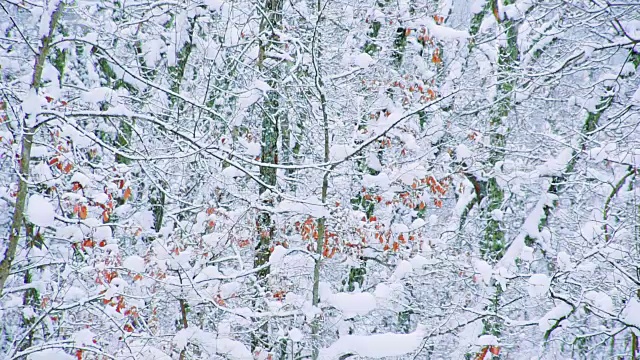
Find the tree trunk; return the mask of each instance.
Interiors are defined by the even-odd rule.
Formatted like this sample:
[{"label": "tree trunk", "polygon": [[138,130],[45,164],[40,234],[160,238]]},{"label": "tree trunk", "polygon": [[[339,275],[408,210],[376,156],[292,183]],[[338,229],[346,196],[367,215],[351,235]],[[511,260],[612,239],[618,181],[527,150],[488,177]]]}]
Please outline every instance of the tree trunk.
[{"label": "tree trunk", "polygon": [[[28,191],[28,181],[30,170],[31,151],[33,143],[33,136],[35,129],[29,127],[25,120],[23,123],[23,136],[21,148],[19,172],[19,182],[15,205],[14,213],[11,222],[8,245],[3,258],[0,264],[0,295],[2,295],[5,283],[10,273],[12,264],[15,257],[20,236],[20,231],[24,218],[24,213]],[[42,72],[48,55],[50,51],[50,45],[61,14],[64,8],[64,2],[59,2],[51,17],[49,28],[49,33],[41,39],[42,44],[36,57],[34,67],[34,71],[30,88],[37,92],[41,84]]]},{"label": "tree trunk", "polygon": [[[495,173],[495,165],[504,160],[506,143],[506,126],[505,122],[512,108],[512,98],[515,87],[514,72],[518,60],[517,35],[516,25],[510,19],[506,18],[498,21],[506,36],[506,43],[498,48],[497,88],[496,101],[489,122],[490,144],[490,150],[488,162],[488,171],[491,175],[487,182],[486,191],[487,205],[484,213],[486,224],[486,228],[481,244],[481,253],[487,261],[494,262],[500,259],[504,254],[506,246],[504,228],[501,220],[497,220],[493,215],[494,211],[501,210],[504,199],[504,191],[498,183]],[[485,318],[483,333],[499,336],[502,328],[502,322],[495,318]],[[498,312],[500,305],[500,297],[502,290],[499,284],[495,284],[495,292],[488,307],[491,312]],[[494,14],[499,14],[498,1],[492,1],[492,9]],[[504,1],[504,6],[511,4],[514,1]]]},{"label": "tree trunk", "polygon": [[[266,67],[267,53],[272,47],[276,46],[277,36],[273,30],[281,27],[283,0],[265,0],[263,11],[263,17],[260,24],[260,34],[268,34],[266,42],[261,40],[259,45],[258,68],[263,75],[269,75],[267,82],[272,89],[276,88],[278,84],[279,73],[277,69]],[[280,114],[280,103],[277,91],[270,91],[265,96],[263,108],[261,132],[261,162],[269,164],[278,164],[278,144],[279,128],[278,121]],[[254,267],[260,267],[269,262],[270,248],[275,231],[270,213],[266,211],[261,211],[258,216],[257,223],[258,240],[255,248]],[[267,337],[268,324],[264,322],[253,336],[252,350],[268,347]],[[262,182],[270,187],[275,187],[277,183],[276,168],[268,167],[260,167],[260,178]],[[269,195],[270,189],[262,184],[259,189],[262,205],[266,207],[272,206],[275,199]],[[269,268],[262,268],[257,274],[259,283],[266,282],[269,274]]]}]

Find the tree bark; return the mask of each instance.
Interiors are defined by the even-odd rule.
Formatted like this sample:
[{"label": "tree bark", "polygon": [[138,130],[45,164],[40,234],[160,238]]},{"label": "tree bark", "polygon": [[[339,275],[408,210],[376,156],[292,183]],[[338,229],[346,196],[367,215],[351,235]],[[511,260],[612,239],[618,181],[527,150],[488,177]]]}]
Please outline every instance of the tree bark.
[{"label": "tree bark", "polygon": [[[0,295],[2,295],[5,283],[11,271],[11,267],[15,257],[20,236],[20,231],[24,218],[24,214],[29,186],[28,181],[30,170],[31,151],[33,143],[33,134],[35,129],[28,126],[26,121],[23,121],[23,136],[20,155],[19,178],[18,190],[15,203],[14,213],[11,222],[8,245],[3,258],[0,264]],[[50,51],[50,45],[61,14],[64,8],[64,2],[59,2],[51,17],[48,34],[41,39],[42,44],[36,57],[34,67],[34,71],[30,88],[37,92],[41,84],[42,72],[48,55]]]},{"label": "tree bark", "polygon": [[[265,0],[263,7],[263,17],[260,24],[260,34],[268,33],[267,41],[260,41],[258,60],[258,67],[261,73],[271,75],[267,82],[272,89],[276,88],[279,75],[277,69],[266,69],[267,52],[273,47],[278,39],[274,29],[281,27],[283,0]],[[278,164],[278,147],[279,127],[278,123],[280,103],[277,92],[272,90],[265,95],[264,108],[262,116],[261,137],[261,162],[271,164]],[[272,221],[271,214],[267,211],[261,211],[258,216],[257,223],[258,240],[255,248],[254,267],[260,267],[268,263],[270,255],[270,248],[275,230]],[[260,167],[260,178],[263,183],[273,188],[277,185],[277,169],[272,167]],[[257,330],[262,333],[253,334],[252,351],[267,346],[267,322]],[[270,189],[262,184],[259,189],[262,205],[266,207],[272,206],[274,199],[269,195]],[[266,282],[270,270],[266,267],[257,272],[258,282]]]}]

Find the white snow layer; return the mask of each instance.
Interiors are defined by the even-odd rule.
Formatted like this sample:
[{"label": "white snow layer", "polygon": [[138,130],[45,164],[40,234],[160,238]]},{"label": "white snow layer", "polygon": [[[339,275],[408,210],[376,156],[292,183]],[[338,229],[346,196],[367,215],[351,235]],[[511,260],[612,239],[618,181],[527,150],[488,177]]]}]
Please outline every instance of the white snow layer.
[{"label": "white snow layer", "polygon": [[572,307],[566,303],[562,302],[553,308],[539,320],[538,324],[539,328],[542,332],[545,332],[555,325],[557,321],[564,316],[566,316],[572,311]]},{"label": "white snow layer", "polygon": [[412,353],[419,348],[425,335],[425,328],[419,324],[414,332],[407,334],[386,333],[367,336],[359,335],[351,335],[343,336],[327,348],[320,350],[319,358],[323,360],[332,360],[337,359],[344,355],[352,354],[367,358],[379,359],[384,357],[401,356]]},{"label": "white snow layer", "polygon": [[91,180],[85,175],[79,172],[75,172],[70,181],[72,183],[77,182],[82,188],[86,188],[91,184]]},{"label": "white snow layer", "polygon": [[480,335],[476,341],[476,345],[485,346],[489,345],[491,346],[495,346],[499,345],[499,343],[497,337],[493,335]]},{"label": "white snow layer", "polygon": [[632,96],[631,100],[633,104],[638,105],[640,105],[640,86],[634,93]]},{"label": "white snow layer", "polygon": [[140,273],[144,272],[145,268],[145,263],[143,258],[139,256],[135,255],[126,258],[123,263],[123,267],[127,269],[135,272]]},{"label": "white snow layer", "polygon": [[362,54],[356,55],[353,59],[353,64],[361,68],[366,68],[370,66],[373,62],[372,58],[369,54],[365,53],[360,53]]},{"label": "white snow layer", "polygon": [[351,318],[359,315],[362,316],[367,314],[376,308],[376,299],[371,293],[337,293],[328,297],[327,301],[329,304],[342,312],[345,318]]},{"label": "white snow layer", "polygon": [[190,327],[181,330],[175,335],[173,341],[177,346],[179,348],[183,348],[189,343],[195,343],[201,345],[209,355],[217,354],[222,355],[231,360],[250,360],[254,358],[248,348],[238,341],[227,338],[221,334],[206,332],[194,327]]},{"label": "white snow layer", "polygon": [[595,307],[599,309],[609,313],[613,312],[614,308],[613,300],[610,296],[603,292],[595,291],[589,291],[584,294],[585,299],[589,300]]},{"label": "white snow layer", "polygon": [[483,260],[475,259],[473,262],[473,266],[475,271],[478,275],[478,281],[482,281],[486,284],[489,285],[493,273],[493,269],[487,262]]},{"label": "white snow layer", "polygon": [[532,274],[529,280],[528,292],[531,297],[537,297],[545,295],[549,289],[551,280],[547,275],[543,274]]},{"label": "white snow layer", "polygon": [[73,360],[77,359],[74,356],[70,355],[59,349],[46,349],[29,354],[27,358],[29,360]]},{"label": "white snow layer", "polygon": [[115,91],[109,88],[105,87],[99,87],[90,90],[82,94],[82,100],[90,103],[97,104],[102,102],[117,103],[119,99],[119,97]]},{"label": "white snow layer", "polygon": [[[634,295],[628,302],[620,317],[623,321],[627,323],[636,327],[640,327],[640,302]],[[640,331],[636,329],[631,329],[637,334],[635,335],[640,335]]]},{"label": "white snow layer", "polygon": [[27,209],[27,217],[30,222],[38,226],[44,227],[49,226],[53,226],[55,214],[55,210],[52,204],[44,197],[38,194],[33,194],[29,199]]}]

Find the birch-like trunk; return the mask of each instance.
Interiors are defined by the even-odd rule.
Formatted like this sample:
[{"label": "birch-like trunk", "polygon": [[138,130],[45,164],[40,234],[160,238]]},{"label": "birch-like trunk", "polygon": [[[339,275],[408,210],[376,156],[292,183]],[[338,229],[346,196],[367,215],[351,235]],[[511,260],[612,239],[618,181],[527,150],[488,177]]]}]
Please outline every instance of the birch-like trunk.
[{"label": "birch-like trunk", "polygon": [[[18,192],[16,197],[14,213],[12,219],[10,229],[8,245],[3,258],[0,262],[0,296],[2,294],[6,281],[11,271],[12,264],[15,257],[23,223],[27,196],[29,187],[28,180],[30,174],[31,160],[31,151],[35,129],[28,126],[25,119],[23,122],[23,136],[21,145]],[[64,2],[59,2],[51,17],[48,34],[41,39],[41,45],[36,56],[33,75],[30,87],[37,92],[41,86],[42,74],[45,63],[51,49],[51,43],[64,7]]]}]

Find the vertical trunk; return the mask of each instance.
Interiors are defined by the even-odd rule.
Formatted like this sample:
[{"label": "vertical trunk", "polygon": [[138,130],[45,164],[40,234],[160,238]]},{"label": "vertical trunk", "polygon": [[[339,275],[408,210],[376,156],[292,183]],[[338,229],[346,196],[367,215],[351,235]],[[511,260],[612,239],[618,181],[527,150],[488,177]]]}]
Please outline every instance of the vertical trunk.
[{"label": "vertical trunk", "polygon": [[[266,35],[266,40],[261,40],[259,45],[258,66],[261,73],[268,76],[267,84],[272,88],[276,88],[279,75],[277,68],[267,68],[267,52],[276,45],[278,38],[274,31],[281,26],[283,0],[265,0],[263,10],[263,17],[260,24],[260,33]],[[261,131],[261,162],[269,164],[278,164],[278,138],[279,134],[278,121],[280,114],[279,109],[280,103],[277,91],[270,91],[265,98],[263,108]],[[254,267],[260,267],[268,262],[270,254],[270,247],[275,231],[270,212],[263,211],[258,214],[257,224],[258,240],[255,248]],[[260,167],[260,179],[268,186],[275,187],[277,183],[276,168],[268,167]],[[256,331],[261,332],[253,335],[252,346],[254,350],[260,347],[264,348],[268,347],[267,338],[267,324],[265,323]],[[260,186],[259,192],[263,206],[272,206],[274,199],[269,195],[270,191],[266,186]],[[266,281],[269,271],[268,267],[257,272],[258,282]]]},{"label": "vertical trunk", "polygon": [[[637,251],[640,251],[640,204],[634,201],[634,207],[636,220],[635,224],[634,229],[635,244]],[[638,360],[638,354],[640,354],[640,340],[638,336],[632,329],[631,332],[631,344],[632,360]],[[636,266],[636,276],[639,281],[640,279],[640,267]],[[637,299],[640,300],[640,287],[636,292]],[[640,54],[638,54],[638,62],[635,62],[636,66],[640,61]]]},{"label": "vertical trunk", "polygon": [[[34,224],[25,223],[25,233],[27,241],[27,247],[30,248],[37,247],[38,249],[42,249],[43,243],[43,238],[39,231],[34,234]],[[40,292],[35,288],[27,288],[23,296],[23,306],[26,308],[32,308],[36,307],[40,300]],[[35,332],[29,332],[19,345],[19,350],[22,351],[32,346],[35,339]],[[35,318],[32,316],[23,315],[23,328],[31,328],[35,322]],[[25,271],[23,279],[24,284],[32,283],[33,277],[33,272],[38,270],[29,269]],[[30,260],[26,265],[31,265]]]},{"label": "vertical trunk", "polygon": [[[319,293],[320,271],[322,263],[324,247],[326,218],[322,217],[317,220],[318,237],[316,244],[316,257],[314,267],[314,277],[312,299],[312,305],[316,307],[319,303]],[[326,105],[326,98],[322,89],[322,83],[320,79],[320,74],[316,72],[316,87],[320,95],[321,108],[323,117],[324,153],[324,163],[329,162],[330,156],[329,129],[328,116]],[[313,344],[312,359],[317,360],[319,353],[318,337],[320,329],[320,321],[317,317],[312,324],[312,334]],[[325,206],[327,198],[329,176],[330,172],[326,171],[323,177],[321,192],[321,203]],[[313,53],[316,64],[316,71],[319,72],[316,58]]]},{"label": "vertical trunk", "polygon": [[[186,329],[188,326],[187,314],[188,312],[188,305],[185,299],[181,299],[179,300],[181,315],[181,324],[180,324],[182,329]],[[186,358],[186,348],[180,351],[180,360],[185,360]]]},{"label": "vertical trunk", "polygon": [[[20,229],[23,223],[26,200],[28,193],[28,180],[30,172],[31,149],[33,142],[33,135],[34,129],[28,127],[25,121],[23,124],[23,137],[21,147],[18,190],[15,203],[15,208],[11,223],[8,244],[3,258],[0,262],[0,295],[1,295],[6,281],[10,273],[12,263],[15,257],[20,236]],[[60,17],[64,7],[64,3],[60,2],[51,17],[49,28],[49,33],[41,39],[42,44],[36,57],[34,67],[34,71],[31,84],[31,88],[37,92],[41,84],[42,72],[48,55],[50,51],[50,45]]]},{"label": "vertical trunk", "polygon": [[[506,120],[511,110],[512,104],[512,95],[515,87],[514,72],[518,60],[517,31],[515,24],[507,18],[503,19],[499,13],[498,2],[492,1],[492,8],[493,12],[506,35],[506,40],[504,44],[500,44],[498,49],[497,88],[496,101],[489,122],[490,144],[491,145],[488,164],[491,175],[487,182],[486,190],[487,206],[485,210],[486,229],[481,244],[481,252],[484,258],[491,262],[498,260],[503,256],[505,249],[505,236],[502,221],[498,220],[491,214],[495,211],[501,209],[504,199],[504,192],[498,183],[495,173],[495,165],[504,160],[506,141]],[[495,318],[485,318],[483,333],[499,336],[501,332],[502,322]],[[489,304],[489,311],[498,312],[500,305],[500,297],[502,290],[500,286],[495,284],[495,293]],[[504,6],[508,5],[514,1],[504,1]]]},{"label": "vertical trunk", "polygon": [[[324,92],[319,61],[321,51],[317,32],[321,20],[322,4],[318,0],[317,7],[317,14],[318,16],[313,38],[315,39],[312,45],[312,59],[315,72],[314,81],[315,88],[320,101],[322,116],[324,162],[327,163],[330,159],[330,145],[329,122],[327,108],[327,100]],[[319,305],[320,299],[319,289],[320,277],[320,272],[322,265],[325,242],[326,218],[322,217],[317,220],[317,225],[318,237],[315,245],[315,260],[313,276],[312,305],[315,307]],[[312,360],[318,360],[320,346],[319,337],[321,327],[320,318],[316,317],[313,321],[311,326],[312,348]],[[326,170],[323,175],[321,191],[321,202],[323,206],[327,203],[327,199],[330,170]]]},{"label": "vertical trunk", "polygon": [[[510,20],[506,19],[500,22],[506,34],[506,44],[498,46],[498,67],[496,103],[489,122],[490,142],[491,146],[488,164],[490,167],[489,171],[493,173],[495,165],[504,159],[504,150],[506,143],[506,134],[505,121],[509,114],[512,106],[511,99],[515,84],[513,73],[518,58],[517,39],[517,31],[514,24]],[[491,212],[501,208],[504,197],[504,193],[498,184],[495,176],[491,176],[488,181],[487,188],[487,225],[482,246],[483,255],[487,258],[493,260],[499,259],[504,251],[504,232],[501,227],[500,221],[496,220],[491,216]],[[494,13],[498,14],[498,3],[493,1]],[[510,5],[511,1],[505,1],[505,5]]]}]

